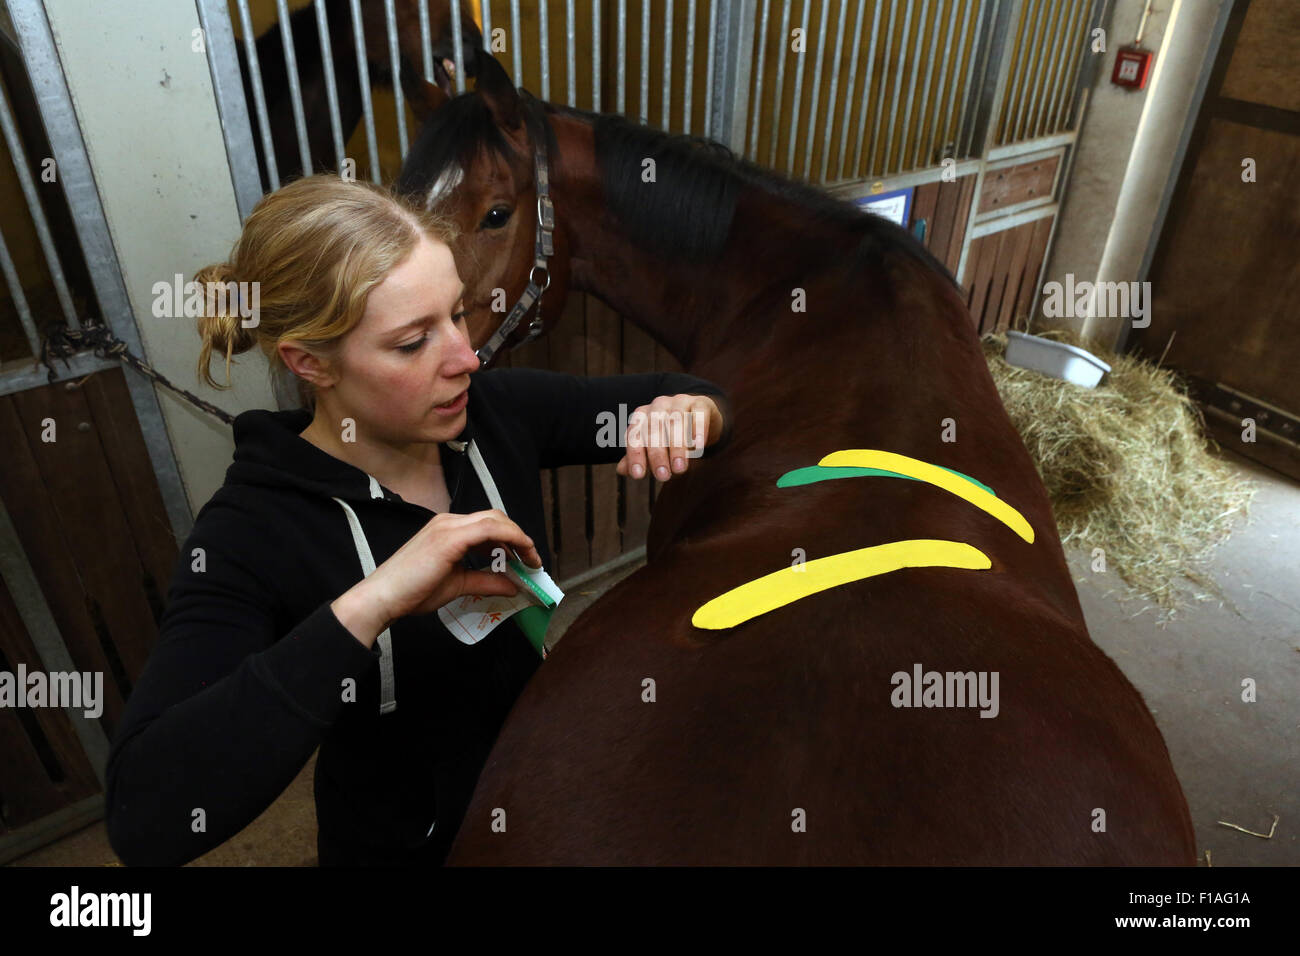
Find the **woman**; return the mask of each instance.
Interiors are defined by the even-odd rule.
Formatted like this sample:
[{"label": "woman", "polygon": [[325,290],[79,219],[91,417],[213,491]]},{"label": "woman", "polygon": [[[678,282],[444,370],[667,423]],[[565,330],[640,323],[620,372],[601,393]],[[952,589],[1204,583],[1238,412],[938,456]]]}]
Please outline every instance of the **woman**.
[{"label": "woman", "polygon": [[[598,415],[637,410],[708,414],[707,458],[730,440],[722,389],[692,376],[668,373],[587,378],[524,368],[482,371],[467,336],[451,226],[377,187],[326,175],[303,178],[263,198],[250,216],[229,262],[205,268],[196,277],[209,291],[199,374],[211,384],[210,354],[234,355],[257,344],[305,385],[306,409],[244,412],[234,420],[235,454],[223,486],[200,511],[173,575],[159,639],[115,733],[107,770],[107,829],[113,848],[126,864],[183,864],[231,838],[271,804],[319,748],[315,786],[320,864],[435,864],[444,860],[499,726],[541,658],[512,616],[473,643],[455,637],[439,611],[464,595],[515,595],[518,589],[489,558],[511,548],[531,568],[550,566],[538,469],[574,464],[618,462],[618,473],[668,480],[690,464],[685,447],[647,444],[629,427],[625,450],[599,438]],[[217,283],[258,283],[256,322],[245,328],[238,307],[215,294]]]}]

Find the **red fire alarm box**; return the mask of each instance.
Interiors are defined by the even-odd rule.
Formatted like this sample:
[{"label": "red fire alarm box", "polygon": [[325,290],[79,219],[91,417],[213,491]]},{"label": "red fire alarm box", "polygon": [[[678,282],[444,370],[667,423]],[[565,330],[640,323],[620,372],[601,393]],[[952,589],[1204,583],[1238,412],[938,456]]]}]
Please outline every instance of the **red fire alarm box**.
[{"label": "red fire alarm box", "polygon": [[1144,88],[1148,76],[1152,53],[1137,46],[1128,46],[1118,49],[1111,81],[1115,85],[1139,90]]}]

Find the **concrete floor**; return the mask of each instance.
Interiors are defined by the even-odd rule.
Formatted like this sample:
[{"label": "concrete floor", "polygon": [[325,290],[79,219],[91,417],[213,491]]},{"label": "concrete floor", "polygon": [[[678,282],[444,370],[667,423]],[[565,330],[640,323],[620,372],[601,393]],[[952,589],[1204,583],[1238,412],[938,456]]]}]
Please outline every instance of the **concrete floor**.
[{"label": "concrete floor", "polygon": [[[1206,850],[1215,866],[1300,865],[1300,650],[1300,484],[1230,454],[1245,476],[1260,483],[1250,518],[1217,553],[1210,569],[1227,600],[1196,605],[1164,624],[1112,574],[1093,574],[1086,552],[1072,551],[1070,561],[1091,634],[1142,692],[1162,729],[1192,812],[1203,866]],[[314,757],[276,803],[234,839],[190,864],[198,866],[313,866],[316,862],[313,790]],[[99,822],[10,864],[15,866],[118,865]],[[560,634],[589,603],[637,566],[631,565],[570,591],[552,623]],[[1267,834],[1275,815],[1280,816],[1273,839],[1263,839],[1218,825],[1221,820]],[[1257,703],[1242,703],[1242,681],[1250,677],[1257,685]]]}]

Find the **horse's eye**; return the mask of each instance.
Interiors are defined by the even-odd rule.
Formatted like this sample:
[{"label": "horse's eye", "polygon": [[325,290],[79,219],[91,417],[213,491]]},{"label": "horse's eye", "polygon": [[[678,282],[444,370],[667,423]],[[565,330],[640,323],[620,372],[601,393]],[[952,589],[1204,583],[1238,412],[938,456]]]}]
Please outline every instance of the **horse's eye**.
[{"label": "horse's eye", "polygon": [[504,227],[509,220],[512,213],[512,209],[505,206],[497,206],[490,210],[482,220],[480,228],[491,229],[499,229]]}]

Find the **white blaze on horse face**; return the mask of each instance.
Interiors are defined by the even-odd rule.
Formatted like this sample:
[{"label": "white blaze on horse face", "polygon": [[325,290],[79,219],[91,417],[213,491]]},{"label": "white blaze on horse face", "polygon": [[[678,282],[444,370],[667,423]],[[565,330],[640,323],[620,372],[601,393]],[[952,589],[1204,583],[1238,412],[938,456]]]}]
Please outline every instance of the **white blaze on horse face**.
[{"label": "white blaze on horse face", "polygon": [[430,209],[434,208],[450,195],[451,191],[463,181],[464,175],[462,168],[458,165],[452,165],[447,167],[432,185],[426,195],[425,206]]}]

